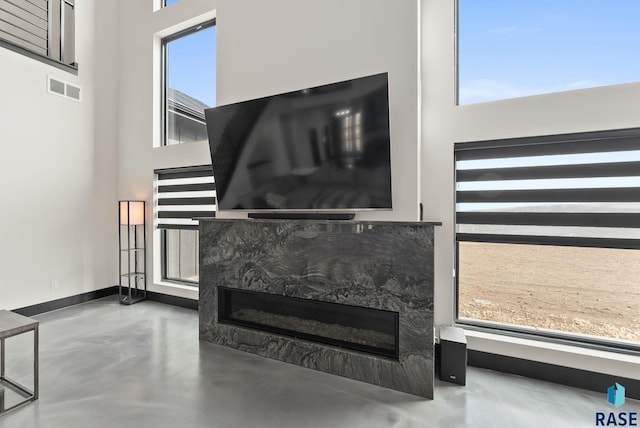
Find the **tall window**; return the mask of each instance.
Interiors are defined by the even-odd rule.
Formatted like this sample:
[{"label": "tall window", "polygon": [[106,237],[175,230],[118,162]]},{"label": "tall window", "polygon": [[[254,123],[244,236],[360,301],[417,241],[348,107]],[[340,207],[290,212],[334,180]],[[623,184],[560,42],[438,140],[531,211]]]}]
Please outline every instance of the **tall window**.
[{"label": "tall window", "polygon": [[216,90],[215,84],[216,78],[216,32],[215,21],[209,21],[168,37],[162,40],[164,69],[163,88],[163,145],[169,145],[190,142],[207,141],[207,136],[204,115],[204,109],[215,106]]},{"label": "tall window", "polygon": [[216,208],[216,200],[215,187],[211,165],[202,166],[156,170],[157,180],[157,202],[156,207],[157,225],[161,233],[161,259],[163,280],[180,282],[192,285],[197,285],[199,280],[198,261],[198,223],[193,218],[214,217]]},{"label": "tall window", "polygon": [[0,45],[34,58],[44,60],[55,65],[59,63],[68,69],[74,70],[78,68],[75,62],[75,0],[12,0],[0,2]]},{"label": "tall window", "polygon": [[640,43],[640,27],[636,24],[640,18],[640,1],[622,0],[458,0],[458,80],[459,104],[467,104],[639,81],[640,59],[635,53]]},{"label": "tall window", "polygon": [[640,183],[640,129],[618,131],[456,144],[456,217],[458,321],[466,324],[636,349],[640,349]]}]

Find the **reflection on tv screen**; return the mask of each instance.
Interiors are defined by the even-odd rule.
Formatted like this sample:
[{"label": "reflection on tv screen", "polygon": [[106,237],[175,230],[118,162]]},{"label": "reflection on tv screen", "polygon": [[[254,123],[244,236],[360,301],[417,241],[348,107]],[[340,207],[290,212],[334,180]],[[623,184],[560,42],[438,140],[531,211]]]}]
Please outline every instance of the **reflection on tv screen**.
[{"label": "reflection on tv screen", "polygon": [[388,83],[385,73],[213,108],[205,110],[219,209],[225,210],[324,210],[391,209],[391,188]]}]

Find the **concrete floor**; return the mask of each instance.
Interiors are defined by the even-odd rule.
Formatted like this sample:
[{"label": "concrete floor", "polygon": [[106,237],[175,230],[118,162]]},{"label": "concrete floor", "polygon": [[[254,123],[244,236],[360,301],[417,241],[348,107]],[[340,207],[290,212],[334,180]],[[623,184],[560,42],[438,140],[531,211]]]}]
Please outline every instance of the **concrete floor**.
[{"label": "concrete floor", "polygon": [[[595,413],[615,410],[606,401],[606,395],[481,369],[469,368],[466,388],[436,381],[435,400],[429,401],[405,394],[198,341],[198,312],[152,302],[143,302],[130,307],[119,305],[115,296],[33,317],[40,321],[40,399],[0,417],[0,428],[37,427],[67,428],[136,427],[236,427],[240,428],[265,427],[350,427],[595,427]],[[7,340],[8,375],[30,386],[31,333]],[[618,411],[640,412],[640,402],[628,400]]]}]

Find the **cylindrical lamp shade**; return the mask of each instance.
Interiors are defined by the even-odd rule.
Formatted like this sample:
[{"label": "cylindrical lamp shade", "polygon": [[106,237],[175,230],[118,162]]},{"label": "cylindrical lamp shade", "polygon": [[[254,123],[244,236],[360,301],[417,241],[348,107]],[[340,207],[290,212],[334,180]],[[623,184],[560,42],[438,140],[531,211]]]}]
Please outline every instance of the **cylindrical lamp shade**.
[{"label": "cylindrical lamp shade", "polygon": [[119,201],[120,215],[120,225],[140,225],[144,224],[145,216],[145,205],[144,201]]}]

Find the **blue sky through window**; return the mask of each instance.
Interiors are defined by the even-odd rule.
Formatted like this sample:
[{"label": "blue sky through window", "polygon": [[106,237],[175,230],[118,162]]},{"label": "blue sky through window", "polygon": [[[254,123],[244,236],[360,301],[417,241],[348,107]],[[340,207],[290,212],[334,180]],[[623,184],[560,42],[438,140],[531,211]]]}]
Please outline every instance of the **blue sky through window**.
[{"label": "blue sky through window", "polygon": [[168,86],[184,93],[206,104],[210,107],[215,106],[216,94],[216,27],[212,26],[176,40],[172,41],[168,44],[167,72]]},{"label": "blue sky through window", "polygon": [[467,104],[540,94],[640,81],[640,56],[640,0],[459,0],[458,54],[459,58],[459,104]]}]

